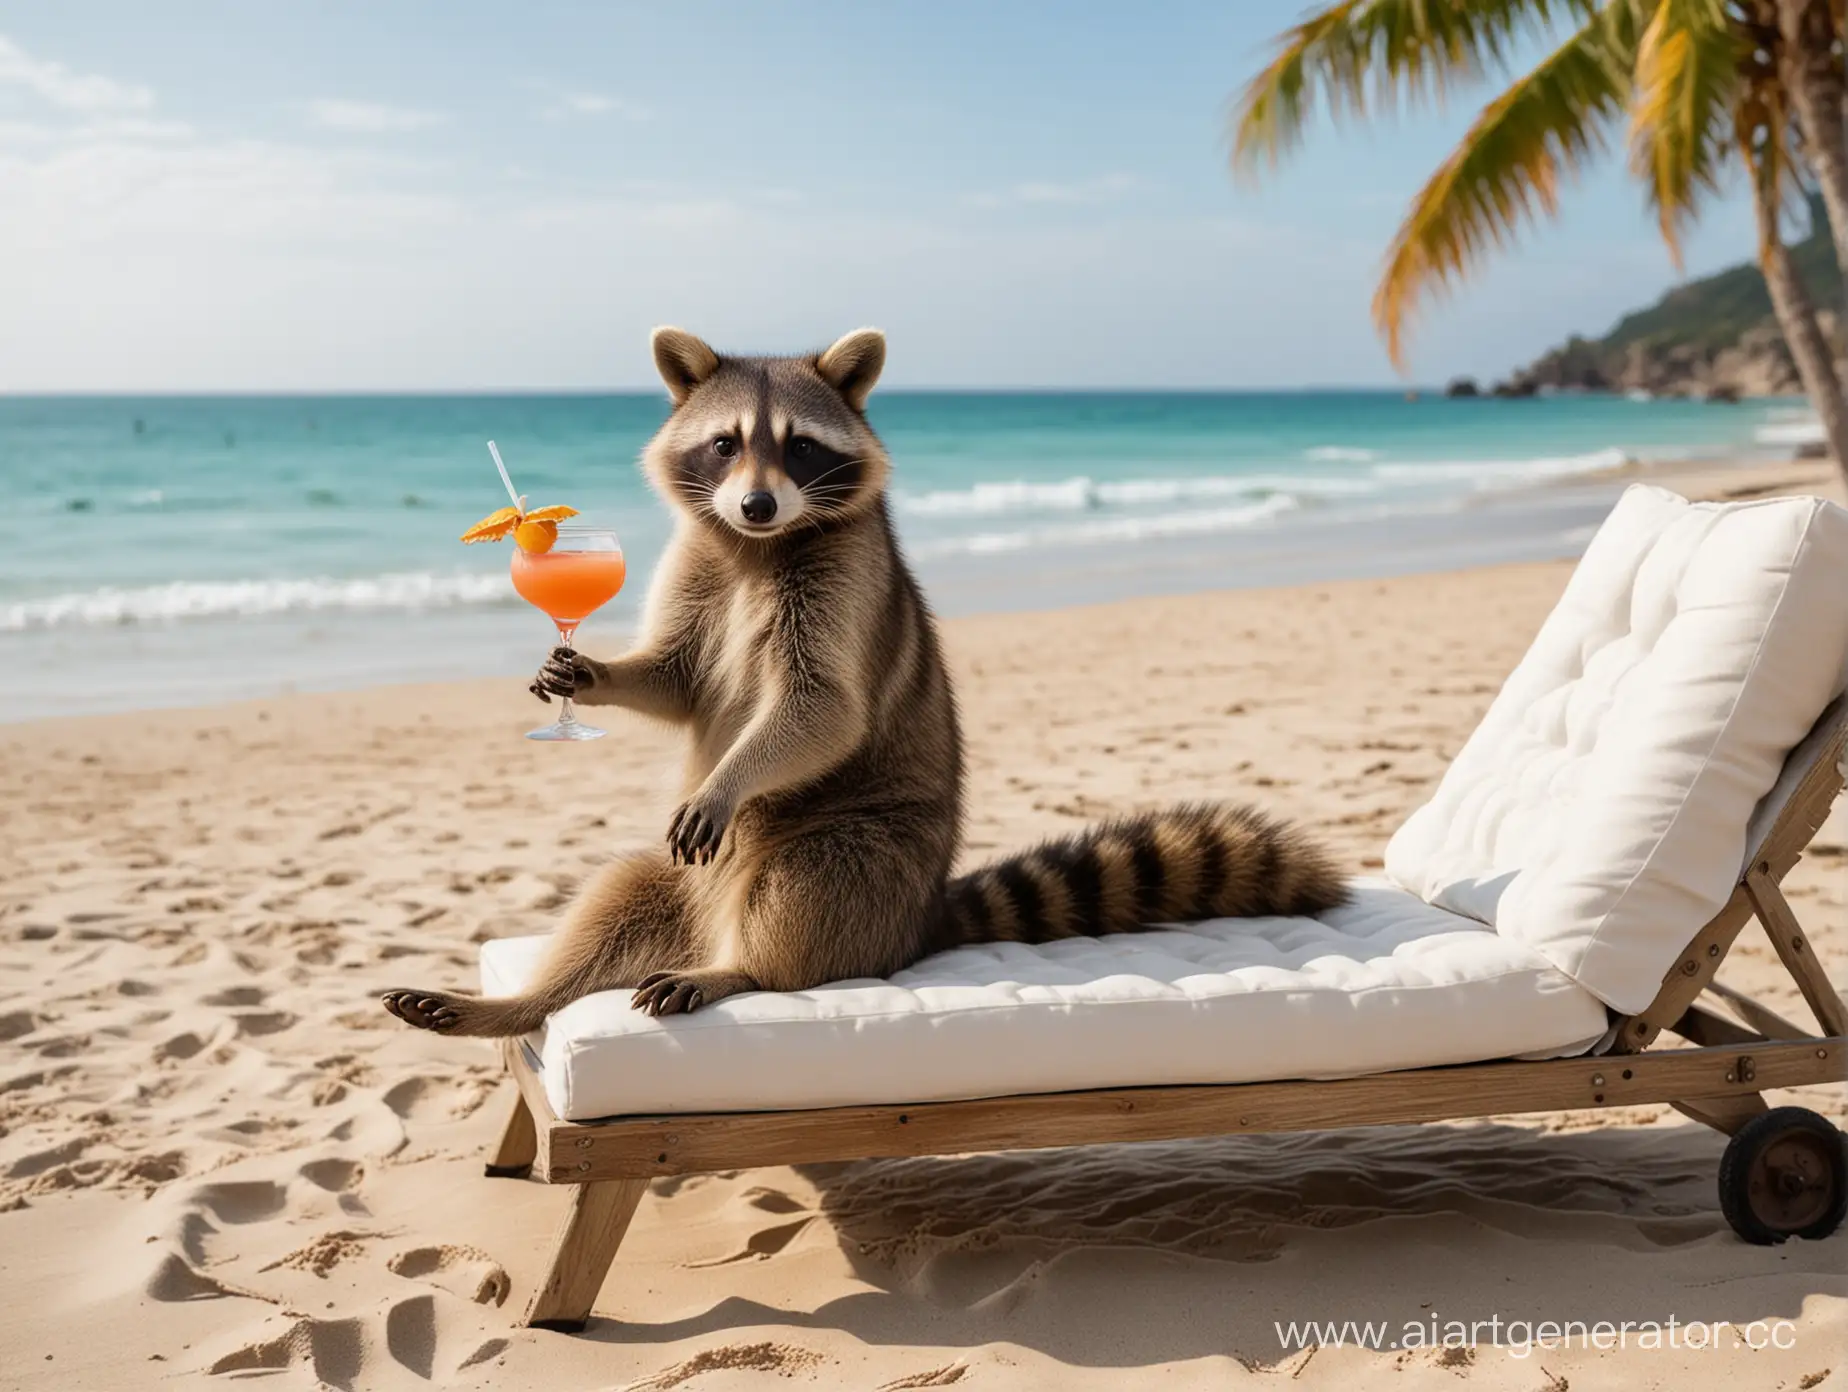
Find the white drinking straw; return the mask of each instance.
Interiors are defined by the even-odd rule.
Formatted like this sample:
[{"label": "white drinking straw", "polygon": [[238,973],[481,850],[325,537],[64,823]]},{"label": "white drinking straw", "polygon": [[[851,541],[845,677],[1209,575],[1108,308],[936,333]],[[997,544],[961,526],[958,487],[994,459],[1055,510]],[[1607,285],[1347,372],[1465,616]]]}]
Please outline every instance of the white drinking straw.
[{"label": "white drinking straw", "polygon": [[488,440],[487,447],[515,509],[523,509],[523,499],[518,495],[502,460],[494,441]]}]

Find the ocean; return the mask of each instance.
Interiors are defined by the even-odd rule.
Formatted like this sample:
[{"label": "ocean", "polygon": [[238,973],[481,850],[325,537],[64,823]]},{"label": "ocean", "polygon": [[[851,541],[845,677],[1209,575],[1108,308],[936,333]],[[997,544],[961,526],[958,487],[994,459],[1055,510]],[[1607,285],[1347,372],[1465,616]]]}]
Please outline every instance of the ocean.
[{"label": "ocean", "polygon": [[[620,533],[633,582],[583,633],[593,650],[615,646],[630,626],[670,525],[634,462],[667,410],[661,395],[547,395],[0,398],[0,484],[13,520],[0,574],[0,720],[206,702],[279,692],[531,671],[549,644],[548,622],[519,602],[507,579],[507,546],[459,546],[459,531],[506,501],[484,444],[495,438],[517,485],[535,505],[565,502]],[[1617,464],[1779,453],[1810,434],[1802,409],[1781,401],[1729,406],[1575,396],[1520,401],[1405,399],[1398,393],[891,393],[877,395],[868,411],[895,458],[894,511],[904,544],[940,613],[1038,608],[1161,592],[1306,581],[1575,554],[1612,498],[1615,484],[1586,481]]]}]

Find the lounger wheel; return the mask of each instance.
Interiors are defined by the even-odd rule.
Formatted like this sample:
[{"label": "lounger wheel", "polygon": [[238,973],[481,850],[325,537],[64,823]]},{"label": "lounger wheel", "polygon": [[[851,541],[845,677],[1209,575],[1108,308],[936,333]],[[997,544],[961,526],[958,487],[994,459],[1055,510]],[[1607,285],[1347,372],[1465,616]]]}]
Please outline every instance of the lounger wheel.
[{"label": "lounger wheel", "polygon": [[1839,1227],[1848,1208],[1848,1139],[1823,1116],[1802,1107],[1780,1107],[1753,1118],[1730,1139],[1718,1170],[1721,1208],[1729,1224],[1745,1241],[1762,1245],[1777,1244],[1792,1236],[1810,1239],[1826,1238]]}]

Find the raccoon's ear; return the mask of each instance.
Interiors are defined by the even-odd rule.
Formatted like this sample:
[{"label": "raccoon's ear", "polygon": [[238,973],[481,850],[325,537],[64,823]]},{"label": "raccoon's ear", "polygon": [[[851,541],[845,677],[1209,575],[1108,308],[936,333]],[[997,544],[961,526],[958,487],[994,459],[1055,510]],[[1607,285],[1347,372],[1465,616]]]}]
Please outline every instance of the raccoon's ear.
[{"label": "raccoon's ear", "polygon": [[862,410],[883,369],[886,351],[886,341],[883,332],[874,328],[862,328],[845,335],[819,356],[815,363],[818,373],[837,390],[855,410]]},{"label": "raccoon's ear", "polygon": [[713,349],[697,336],[677,327],[663,326],[652,330],[651,345],[655,364],[677,408],[694,390],[717,370],[720,361]]}]

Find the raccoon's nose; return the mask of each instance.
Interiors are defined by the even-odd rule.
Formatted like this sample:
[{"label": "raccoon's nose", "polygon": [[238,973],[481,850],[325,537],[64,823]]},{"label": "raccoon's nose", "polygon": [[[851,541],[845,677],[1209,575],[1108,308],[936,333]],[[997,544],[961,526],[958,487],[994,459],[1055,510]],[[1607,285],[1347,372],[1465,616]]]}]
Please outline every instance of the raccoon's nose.
[{"label": "raccoon's nose", "polygon": [[773,494],[767,491],[758,490],[745,494],[741,500],[740,506],[742,514],[747,522],[760,525],[771,521],[776,515],[777,503]]}]

